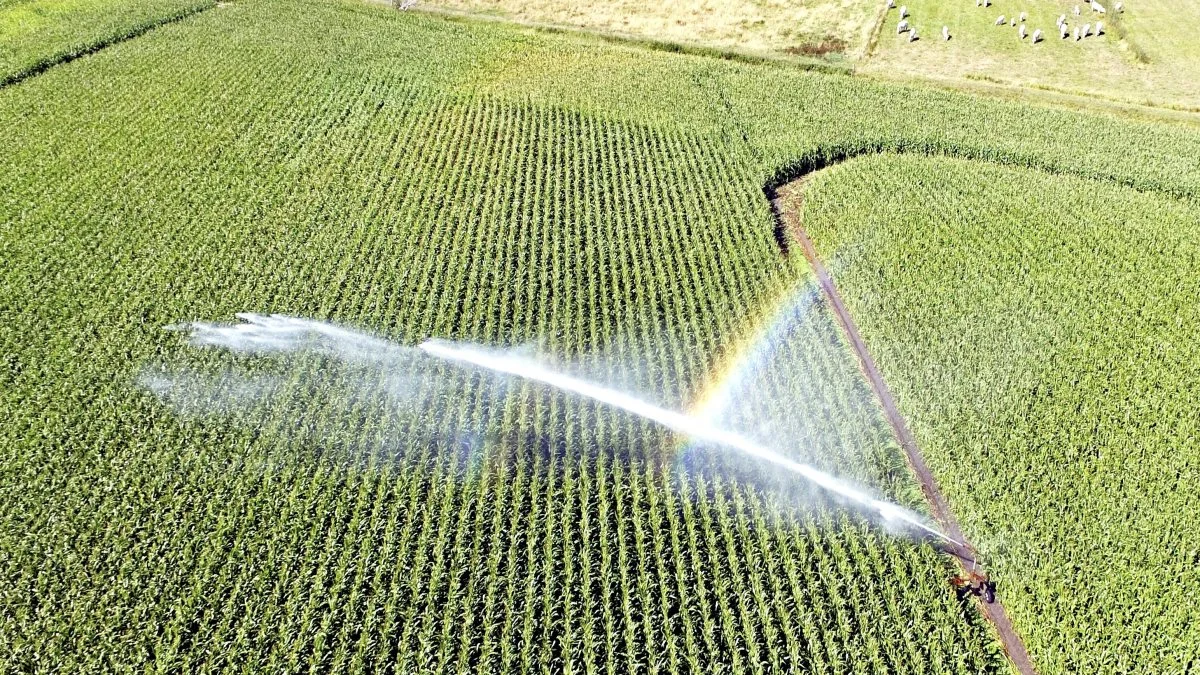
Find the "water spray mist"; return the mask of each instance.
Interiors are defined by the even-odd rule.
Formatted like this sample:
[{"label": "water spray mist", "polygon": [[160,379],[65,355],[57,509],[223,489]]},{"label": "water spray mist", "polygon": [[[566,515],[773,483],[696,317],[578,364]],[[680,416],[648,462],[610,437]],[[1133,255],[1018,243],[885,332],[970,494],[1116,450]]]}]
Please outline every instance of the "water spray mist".
[{"label": "water spray mist", "polygon": [[534,381],[608,405],[654,422],[697,441],[729,449],[782,468],[882,519],[884,523],[930,534],[959,547],[959,543],[929,525],[917,514],[896,504],[876,499],[840,479],[809,465],[792,460],[735,432],[715,426],[709,421],[657,406],[631,395],[554,370],[546,365],[510,352],[501,352],[473,345],[431,339],[414,348],[320,321],[287,316],[240,313],[241,324],[229,325],[198,322],[168,328],[189,331],[191,345],[225,348],[246,353],[265,354],[316,351],[349,363],[368,364],[386,370],[413,370],[423,355],[444,361]]},{"label": "water spray mist", "polygon": [[470,346],[438,340],[428,340],[419,346],[422,351],[441,359],[470,365],[535,381],[609,405],[653,421],[676,432],[697,440],[732,449],[754,458],[771,463],[799,475],[823,489],[840,496],[881,517],[886,523],[908,525],[952,543],[959,543],[924,522],[919,515],[895,504],[875,499],[832,476],[809,465],[796,462],[739,434],[715,427],[704,420],[659,407],[622,392],[554,371],[532,360]]}]

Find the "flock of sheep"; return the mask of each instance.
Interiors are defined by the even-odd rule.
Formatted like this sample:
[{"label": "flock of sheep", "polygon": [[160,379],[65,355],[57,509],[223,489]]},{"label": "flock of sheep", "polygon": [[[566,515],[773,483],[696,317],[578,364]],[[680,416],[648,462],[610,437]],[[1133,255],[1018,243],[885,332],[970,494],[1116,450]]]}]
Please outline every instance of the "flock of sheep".
[{"label": "flock of sheep", "polygon": [[[1067,14],[1059,15],[1056,23],[1060,32],[1060,39],[1065,39],[1071,34],[1075,42],[1092,35],[1101,35],[1104,31],[1104,23],[1098,20],[1095,24],[1085,23],[1082,27],[1076,26],[1073,33],[1069,32]],[[1017,17],[1006,17],[1002,13],[993,24],[1001,26],[1019,27],[1018,34],[1022,42],[1027,36],[1026,20],[1028,14],[1022,10],[1019,15],[1019,23]],[[918,33],[915,27],[910,25],[908,20],[909,14],[906,4],[899,7],[899,21],[897,27],[897,35],[908,33],[908,41],[913,42],[919,39]],[[1094,14],[1105,15],[1108,10],[1096,0],[1089,0],[1090,8]],[[1033,31],[1031,43],[1036,44],[1043,40],[1043,31],[1039,28]],[[948,26],[942,26],[942,40],[950,40],[950,32]],[[989,7],[992,0],[975,0],[977,7]],[[1116,2],[1113,9],[1117,13],[1123,12],[1123,2]],[[1073,12],[1076,17],[1081,15],[1081,6],[1075,5]],[[886,0],[888,10],[895,8],[895,0]]]}]

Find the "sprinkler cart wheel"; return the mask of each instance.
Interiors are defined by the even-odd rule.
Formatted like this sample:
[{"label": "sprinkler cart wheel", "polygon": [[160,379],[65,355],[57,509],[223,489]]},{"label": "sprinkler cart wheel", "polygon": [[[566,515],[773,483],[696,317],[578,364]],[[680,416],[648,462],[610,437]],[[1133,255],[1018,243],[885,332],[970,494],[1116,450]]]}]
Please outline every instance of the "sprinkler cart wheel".
[{"label": "sprinkler cart wheel", "polygon": [[970,572],[966,576],[958,575],[952,577],[951,582],[961,599],[969,595],[982,598],[988,604],[995,602],[995,582],[990,580],[985,576],[976,572]]}]

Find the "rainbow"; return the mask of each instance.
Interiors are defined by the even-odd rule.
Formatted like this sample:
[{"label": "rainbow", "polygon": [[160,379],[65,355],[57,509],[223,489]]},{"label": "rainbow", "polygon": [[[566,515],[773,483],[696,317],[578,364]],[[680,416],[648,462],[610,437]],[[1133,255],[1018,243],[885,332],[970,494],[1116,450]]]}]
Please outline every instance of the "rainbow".
[{"label": "rainbow", "polygon": [[716,370],[716,374],[703,392],[687,410],[691,416],[709,419],[718,417],[729,408],[730,403],[751,376],[762,369],[770,366],[779,346],[786,340],[788,333],[820,297],[810,279],[799,283],[778,299],[753,323],[755,327],[729,351],[728,355]]}]

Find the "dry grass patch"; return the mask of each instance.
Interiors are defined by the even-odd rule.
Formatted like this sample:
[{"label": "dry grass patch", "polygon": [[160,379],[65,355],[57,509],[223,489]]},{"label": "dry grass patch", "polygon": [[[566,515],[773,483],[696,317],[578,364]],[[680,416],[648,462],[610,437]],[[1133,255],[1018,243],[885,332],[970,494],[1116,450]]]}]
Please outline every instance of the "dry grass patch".
[{"label": "dry grass patch", "polygon": [[746,0],[686,0],[668,3],[649,3],[626,0],[600,0],[584,4],[553,0],[522,2],[515,0],[430,0],[427,4],[454,10],[493,15],[524,22],[555,25],[610,32],[674,42],[729,48],[758,53],[782,53],[827,56],[840,55],[857,58],[865,47],[878,5],[870,0],[772,0],[765,2]]}]

